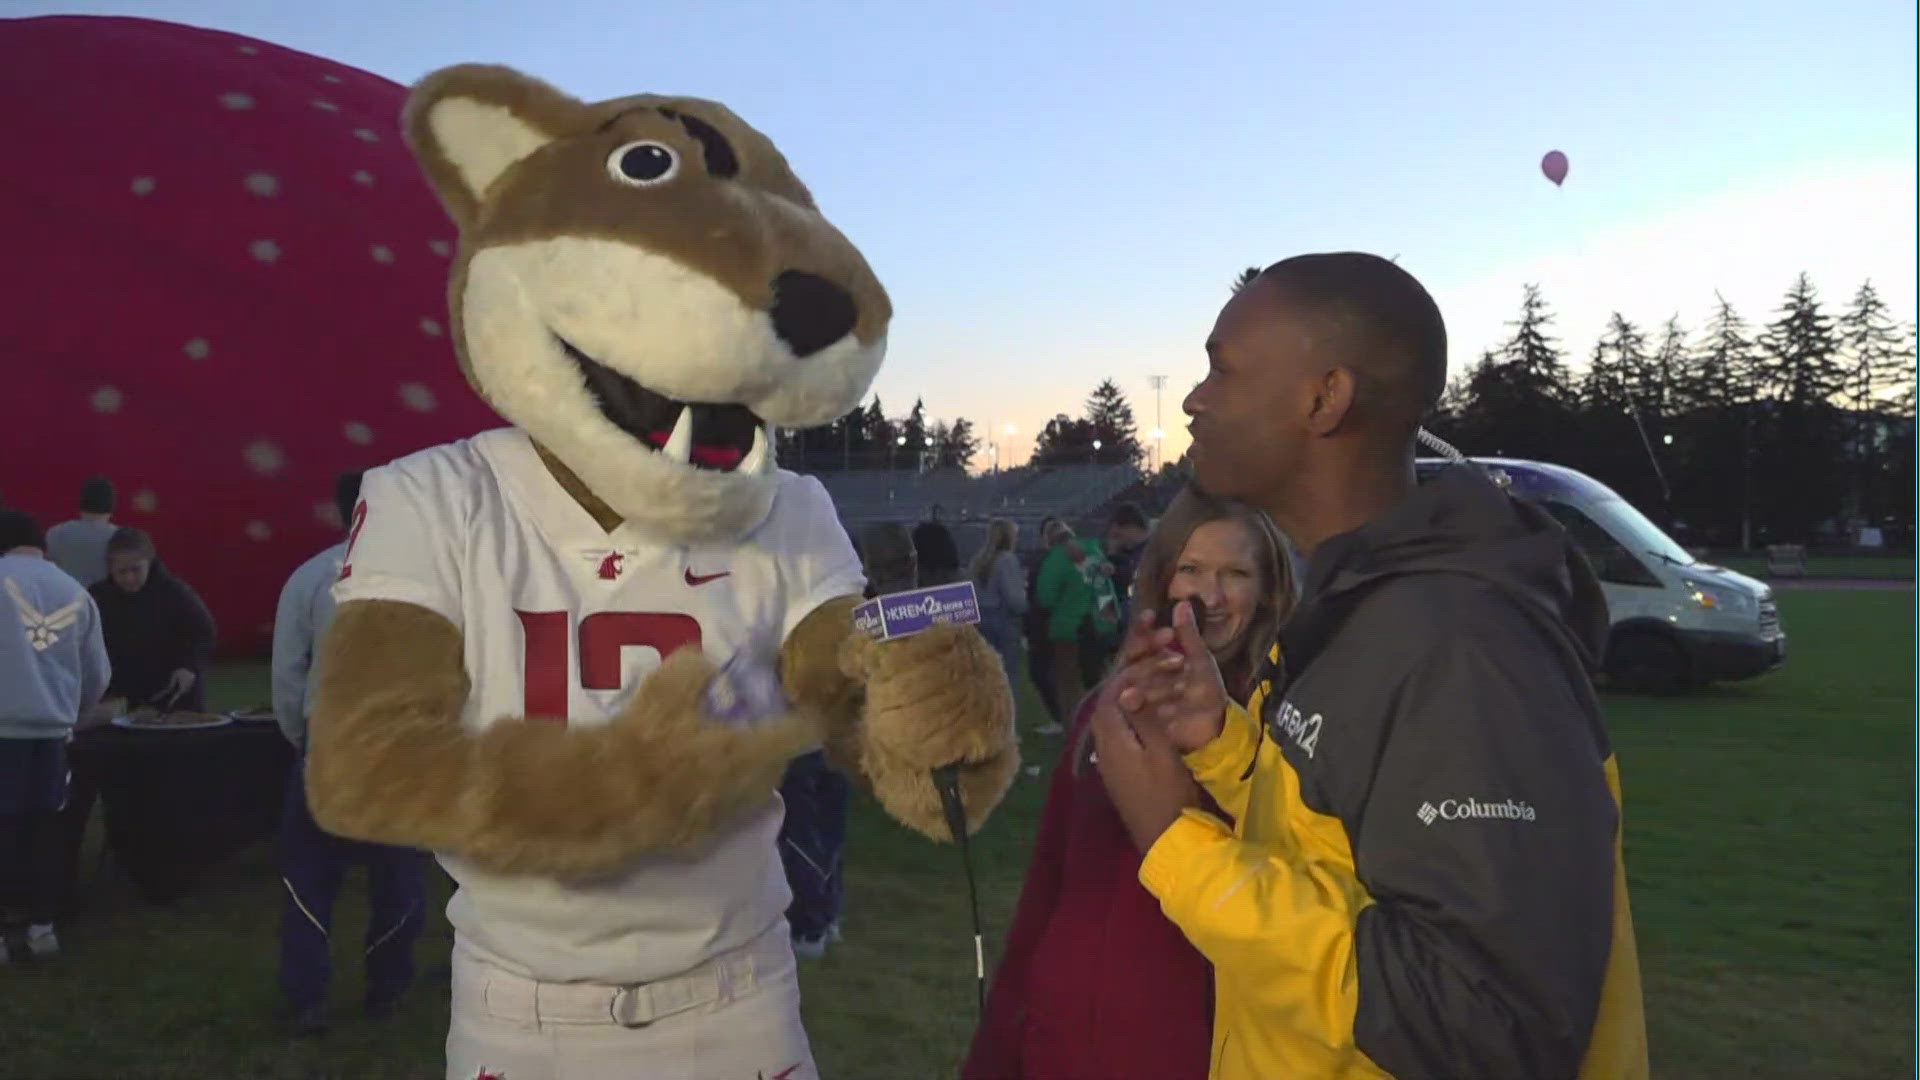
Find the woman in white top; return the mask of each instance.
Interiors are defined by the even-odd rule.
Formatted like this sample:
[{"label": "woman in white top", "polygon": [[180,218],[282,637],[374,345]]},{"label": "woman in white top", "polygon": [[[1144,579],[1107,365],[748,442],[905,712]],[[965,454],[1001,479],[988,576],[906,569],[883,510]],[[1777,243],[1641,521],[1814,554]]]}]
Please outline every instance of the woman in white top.
[{"label": "woman in white top", "polygon": [[1024,571],[1016,554],[1017,526],[1011,520],[995,518],[990,524],[986,541],[970,563],[969,576],[977,590],[981,611],[981,632],[1000,655],[1011,683],[1018,678],[1021,644],[1021,621],[1027,610],[1028,602]]}]

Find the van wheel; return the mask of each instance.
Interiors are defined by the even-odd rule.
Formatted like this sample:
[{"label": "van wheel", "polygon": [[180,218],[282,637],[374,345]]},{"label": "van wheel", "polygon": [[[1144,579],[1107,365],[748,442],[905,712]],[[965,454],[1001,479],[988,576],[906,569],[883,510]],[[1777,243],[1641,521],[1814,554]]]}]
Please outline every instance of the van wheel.
[{"label": "van wheel", "polygon": [[1692,683],[1691,665],[1677,642],[1665,635],[1647,631],[1628,631],[1615,639],[1608,651],[1606,670],[1613,684],[1626,691],[1663,695],[1677,694],[1687,689]]}]

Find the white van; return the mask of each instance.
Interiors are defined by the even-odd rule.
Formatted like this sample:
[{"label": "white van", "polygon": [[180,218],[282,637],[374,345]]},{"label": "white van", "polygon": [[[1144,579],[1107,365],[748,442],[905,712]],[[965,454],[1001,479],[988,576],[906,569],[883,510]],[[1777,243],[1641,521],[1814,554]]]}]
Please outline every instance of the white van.
[{"label": "white van", "polygon": [[[1624,688],[1667,694],[1710,682],[1749,679],[1779,667],[1785,659],[1786,641],[1772,590],[1761,581],[1697,560],[1624,499],[1604,485],[1575,470],[1542,462],[1496,458],[1472,458],[1512,493],[1540,505],[1558,519],[1587,556],[1601,582],[1613,621],[1604,662],[1609,681]],[[1415,466],[1422,481],[1450,463],[1443,458],[1419,459]]]}]

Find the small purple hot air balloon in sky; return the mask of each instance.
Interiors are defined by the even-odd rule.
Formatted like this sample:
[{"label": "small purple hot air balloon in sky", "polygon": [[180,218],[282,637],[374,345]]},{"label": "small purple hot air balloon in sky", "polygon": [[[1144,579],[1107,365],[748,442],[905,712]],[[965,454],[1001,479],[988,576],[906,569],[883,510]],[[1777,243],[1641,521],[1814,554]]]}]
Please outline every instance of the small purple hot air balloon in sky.
[{"label": "small purple hot air balloon in sky", "polygon": [[1549,152],[1543,157],[1540,167],[1542,172],[1556,187],[1561,186],[1568,172],[1568,159],[1562,151],[1554,150]]}]

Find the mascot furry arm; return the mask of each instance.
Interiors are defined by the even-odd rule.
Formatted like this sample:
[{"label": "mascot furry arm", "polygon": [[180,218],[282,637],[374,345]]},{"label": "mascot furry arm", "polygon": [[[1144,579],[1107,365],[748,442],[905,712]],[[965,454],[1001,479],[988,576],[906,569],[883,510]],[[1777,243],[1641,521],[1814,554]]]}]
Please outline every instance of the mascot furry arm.
[{"label": "mascot furry arm", "polygon": [[[408,139],[461,233],[450,289],[453,335],[465,374],[491,404],[531,438],[553,478],[608,533],[625,524],[669,544],[734,543],[767,516],[778,484],[766,423],[802,428],[827,422],[858,404],[880,363],[891,305],[859,252],[825,220],[773,144],[720,105],[694,99],[640,96],[587,105],[507,68],[463,64],[431,75],[413,91],[404,120]],[[971,628],[942,628],[879,645],[852,627],[853,595],[821,604],[788,632],[778,659],[790,713],[754,727],[726,724],[706,716],[702,696],[715,667],[697,648],[679,649],[639,684],[622,712],[604,725],[553,723],[554,717],[506,717],[477,730],[466,718],[473,671],[456,621],[428,607],[383,598],[344,601],[321,648],[307,777],[315,819],[336,834],[450,852],[496,872],[591,880],[649,852],[690,848],[769,795],[791,757],[818,743],[859,776],[893,817],[936,840],[948,835],[928,770],[957,761],[973,829],[1003,796],[1018,766],[1010,690],[993,652]],[[716,459],[692,429],[733,423],[736,449]]]}]

